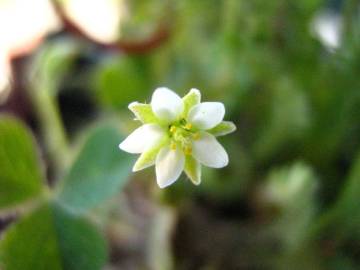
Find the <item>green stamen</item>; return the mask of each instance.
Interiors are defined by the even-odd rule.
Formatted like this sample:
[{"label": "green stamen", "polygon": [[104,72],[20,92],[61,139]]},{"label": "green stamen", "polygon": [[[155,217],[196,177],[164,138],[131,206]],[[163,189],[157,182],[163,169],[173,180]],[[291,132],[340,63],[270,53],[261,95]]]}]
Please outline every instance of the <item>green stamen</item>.
[{"label": "green stamen", "polygon": [[193,127],[191,123],[187,123],[186,119],[181,119],[181,120],[177,122],[170,125],[169,128],[169,136],[171,139],[171,146],[170,144],[171,149],[175,150],[177,146],[177,145],[181,147],[186,155],[191,155],[192,151],[192,141],[198,139],[200,135],[196,132],[192,130]]}]

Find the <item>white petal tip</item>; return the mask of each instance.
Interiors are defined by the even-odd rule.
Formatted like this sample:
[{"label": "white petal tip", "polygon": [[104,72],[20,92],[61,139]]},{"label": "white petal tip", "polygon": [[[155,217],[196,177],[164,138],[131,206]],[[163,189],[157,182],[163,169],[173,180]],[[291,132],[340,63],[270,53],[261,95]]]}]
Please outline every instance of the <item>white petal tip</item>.
[{"label": "white petal tip", "polygon": [[185,161],[185,157],[182,151],[178,148],[174,151],[167,147],[161,149],[156,158],[155,166],[156,176],[157,183],[160,188],[164,188],[174,183],[180,176],[183,170]]},{"label": "white petal tip", "polygon": [[154,92],[159,91],[169,91],[174,92],[172,90],[167,87],[161,86],[159,87],[157,87]]},{"label": "white petal tip", "polygon": [[120,149],[129,153],[138,154],[143,152],[149,147],[158,141],[164,134],[162,129],[158,125],[154,124],[146,124],[141,126],[132,132],[125,140],[120,143],[119,147]]},{"label": "white petal tip", "polygon": [[131,147],[128,143],[129,142],[124,141],[118,145],[119,149],[128,153],[134,154],[135,153],[136,153]]},{"label": "white petal tip", "polygon": [[133,150],[131,146],[128,142],[129,141],[125,140],[124,141],[120,143],[118,147],[119,147],[119,149],[128,153],[135,153],[137,152]]},{"label": "white petal tip", "polygon": [[229,161],[227,158],[226,161],[225,159],[223,163],[218,165],[219,166],[215,168],[220,168],[218,169],[226,167],[229,163]]},{"label": "white petal tip", "polygon": [[218,107],[219,105],[219,109],[220,107],[222,112],[223,110],[223,114],[225,114],[225,107],[223,103],[219,102],[214,102]]},{"label": "white petal tip", "polygon": [[152,95],[153,97],[159,95],[163,96],[166,95],[173,95],[173,94],[177,95],[174,91],[169,88],[165,87],[157,87],[154,91]]},{"label": "white petal tip", "polygon": [[[169,179],[166,181],[159,181],[159,179],[157,179],[157,183],[160,188],[163,189],[171,185],[177,181],[179,179],[180,175],[179,176],[173,179]],[[180,173],[181,175],[181,172]]]},{"label": "white petal tip", "polygon": [[163,189],[169,186],[170,185],[162,185],[158,184],[159,188]]},{"label": "white petal tip", "polygon": [[227,152],[224,149],[224,152],[223,152],[217,156],[216,162],[210,166],[210,167],[218,169],[226,167],[229,163],[229,160]]},{"label": "white petal tip", "polygon": [[215,138],[214,136],[209,134],[210,133],[203,132],[198,140],[194,141],[193,146],[193,154],[194,158],[204,165],[208,167],[217,168],[223,168],[228,164],[229,160],[228,155],[226,151],[222,146]]},{"label": "white petal tip", "polygon": [[125,151],[126,151],[123,146],[123,143],[120,143],[118,146],[120,150]]},{"label": "white petal tip", "polygon": [[164,189],[170,186],[176,182],[177,181],[172,181],[168,183],[161,183],[157,182],[157,183],[159,187],[159,188]]}]

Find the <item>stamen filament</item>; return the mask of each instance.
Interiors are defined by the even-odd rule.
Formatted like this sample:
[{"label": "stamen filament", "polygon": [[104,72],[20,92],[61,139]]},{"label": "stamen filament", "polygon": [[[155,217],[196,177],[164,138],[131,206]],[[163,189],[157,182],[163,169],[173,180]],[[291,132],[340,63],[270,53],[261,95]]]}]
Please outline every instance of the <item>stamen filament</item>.
[{"label": "stamen filament", "polygon": [[176,131],[176,127],[175,126],[171,126],[170,128],[170,132],[173,133]]},{"label": "stamen filament", "polygon": [[175,144],[177,143],[172,142],[170,146],[171,150],[176,150],[177,145]]},{"label": "stamen filament", "polygon": [[200,138],[200,134],[197,132],[192,135],[194,136],[192,136],[194,140],[198,140]]}]

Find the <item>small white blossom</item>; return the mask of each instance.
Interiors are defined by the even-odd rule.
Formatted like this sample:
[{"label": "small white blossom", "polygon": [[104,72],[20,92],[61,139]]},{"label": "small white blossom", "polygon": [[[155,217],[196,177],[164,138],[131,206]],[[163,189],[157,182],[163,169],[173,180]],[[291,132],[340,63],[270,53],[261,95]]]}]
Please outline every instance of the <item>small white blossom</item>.
[{"label": "small white blossom", "polygon": [[228,154],[215,137],[225,135],[232,132],[236,129],[235,125],[231,122],[223,120],[225,113],[225,108],[223,104],[219,102],[206,102],[200,103],[200,91],[196,89],[192,89],[182,99],[175,93],[166,87],[156,88],[152,96],[151,104],[145,104],[134,102],[129,105],[129,108],[143,124],[132,133],[119,145],[120,149],[130,153],[141,154],[134,166],[132,171],[137,171],[146,168],[155,164],[157,182],[160,188],[167,187],[176,181],[184,170],[187,175],[194,184],[198,185],[201,181],[201,165],[216,168],[222,168],[228,164]]}]

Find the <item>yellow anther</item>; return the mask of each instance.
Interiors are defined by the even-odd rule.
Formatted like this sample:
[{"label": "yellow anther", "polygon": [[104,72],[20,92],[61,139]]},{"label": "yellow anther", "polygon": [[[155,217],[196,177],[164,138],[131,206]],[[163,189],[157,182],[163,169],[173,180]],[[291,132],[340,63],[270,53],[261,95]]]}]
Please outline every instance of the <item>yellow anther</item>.
[{"label": "yellow anther", "polygon": [[176,131],[176,127],[175,126],[171,126],[170,128],[170,132],[173,133]]},{"label": "yellow anther", "polygon": [[192,153],[192,148],[190,147],[185,147],[184,152],[186,155],[191,155]]},{"label": "yellow anther", "polygon": [[176,143],[171,143],[170,147],[172,150],[176,150],[176,146],[177,148]]},{"label": "yellow anther", "polygon": [[185,129],[190,130],[192,128],[192,124],[191,123],[187,123],[185,126]]},{"label": "yellow anther", "polygon": [[198,140],[200,138],[200,134],[198,132],[193,134],[193,138],[194,140]]}]

